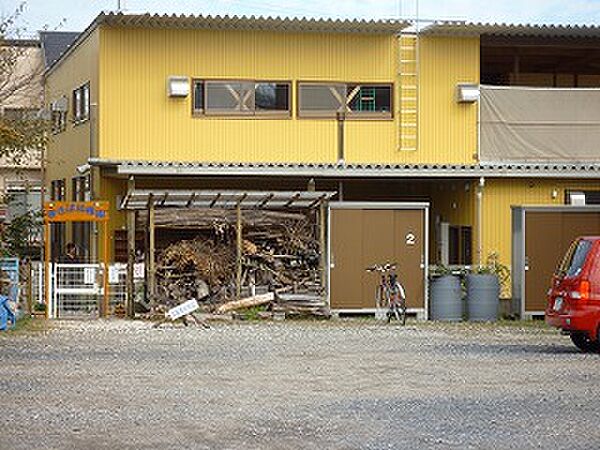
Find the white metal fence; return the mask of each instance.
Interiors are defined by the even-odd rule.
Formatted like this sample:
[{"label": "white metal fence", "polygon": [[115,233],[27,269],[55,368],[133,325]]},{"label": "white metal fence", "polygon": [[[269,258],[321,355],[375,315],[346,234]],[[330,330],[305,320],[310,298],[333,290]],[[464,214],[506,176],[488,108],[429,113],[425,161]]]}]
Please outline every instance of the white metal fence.
[{"label": "white metal fence", "polygon": [[[46,302],[44,286],[45,280],[43,263],[37,263],[32,266],[32,287],[33,303],[45,303],[49,310],[49,318],[96,318],[99,314],[99,306],[104,294],[103,283],[104,264],[88,264],[54,263],[50,264],[50,286],[49,297]],[[115,308],[119,305],[125,306],[127,294],[127,272],[125,264],[117,263],[109,266],[109,314],[114,314]]]}]

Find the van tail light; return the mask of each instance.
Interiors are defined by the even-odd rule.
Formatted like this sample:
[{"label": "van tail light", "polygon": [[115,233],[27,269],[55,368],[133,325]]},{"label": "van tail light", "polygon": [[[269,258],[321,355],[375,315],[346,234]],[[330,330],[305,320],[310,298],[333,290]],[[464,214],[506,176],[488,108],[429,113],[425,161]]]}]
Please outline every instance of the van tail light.
[{"label": "van tail light", "polygon": [[584,301],[589,300],[590,296],[590,282],[587,280],[581,280],[578,287],[576,291],[571,292],[571,297],[574,299],[579,299]]}]

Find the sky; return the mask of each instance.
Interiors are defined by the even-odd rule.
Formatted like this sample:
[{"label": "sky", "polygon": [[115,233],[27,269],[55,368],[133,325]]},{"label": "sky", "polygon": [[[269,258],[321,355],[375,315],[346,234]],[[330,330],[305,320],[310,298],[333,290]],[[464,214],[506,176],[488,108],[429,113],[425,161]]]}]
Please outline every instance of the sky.
[{"label": "sky", "polygon": [[[126,11],[137,13],[143,12],[189,14],[220,14],[323,17],[328,18],[396,18],[400,16],[407,18],[416,17],[416,0],[132,0],[120,0],[121,7]],[[491,22],[576,24],[600,24],[600,0],[420,0],[418,10],[420,19],[461,20]],[[99,12],[118,9],[119,0],[27,0],[19,25],[29,35],[43,28],[77,31],[83,30]],[[0,0],[0,15],[5,16],[14,11],[23,0]]]}]

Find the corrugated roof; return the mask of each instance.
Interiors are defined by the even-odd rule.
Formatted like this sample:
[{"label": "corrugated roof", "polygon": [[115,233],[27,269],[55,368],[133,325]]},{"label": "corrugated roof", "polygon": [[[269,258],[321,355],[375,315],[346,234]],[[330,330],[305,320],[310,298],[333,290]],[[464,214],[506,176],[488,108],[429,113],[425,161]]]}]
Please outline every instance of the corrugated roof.
[{"label": "corrugated roof", "polygon": [[40,36],[41,46],[44,53],[45,65],[46,69],[56,62],[69,48],[80,34],[79,32],[46,31],[40,31]]},{"label": "corrugated roof", "polygon": [[213,208],[228,209],[240,207],[246,209],[301,209],[316,208],[323,202],[329,201],[338,194],[332,191],[246,191],[224,190],[182,190],[172,189],[166,190],[162,189],[135,189],[127,193],[121,202],[120,208],[133,210],[140,209],[145,209],[151,204],[157,208]]},{"label": "corrugated roof", "polygon": [[91,158],[90,165],[113,167],[118,175],[164,176],[289,176],[367,178],[445,178],[504,177],[524,178],[533,176],[545,178],[577,178],[600,179],[600,163],[490,163],[469,165],[451,164],[347,164],[325,163],[222,163],[200,162],[163,162],[141,161],[113,161]]},{"label": "corrugated roof", "polygon": [[75,40],[67,51],[63,54],[46,69],[48,73],[73,49],[86,39],[98,26],[103,25],[124,27],[203,29],[238,30],[249,30],[293,32],[357,33],[368,34],[395,34],[410,26],[411,22],[397,19],[381,20],[347,19],[299,18],[260,16],[199,15],[135,14],[128,14],[113,12],[102,12],[95,19]]},{"label": "corrugated roof", "polygon": [[421,33],[425,35],[454,36],[477,36],[486,35],[509,36],[566,37],[577,37],[596,38],[600,37],[600,26],[592,25],[565,25],[543,24],[520,24],[468,22],[460,21],[439,21],[433,23],[422,29]]},{"label": "corrugated roof", "polygon": [[227,15],[221,16],[185,15],[133,14],[113,13],[100,13],[95,22],[112,26],[137,27],[172,28],[218,29],[252,30],[293,32],[327,32],[392,34],[400,32],[404,28],[411,24],[407,21],[393,19],[385,20],[345,19],[301,18]]}]

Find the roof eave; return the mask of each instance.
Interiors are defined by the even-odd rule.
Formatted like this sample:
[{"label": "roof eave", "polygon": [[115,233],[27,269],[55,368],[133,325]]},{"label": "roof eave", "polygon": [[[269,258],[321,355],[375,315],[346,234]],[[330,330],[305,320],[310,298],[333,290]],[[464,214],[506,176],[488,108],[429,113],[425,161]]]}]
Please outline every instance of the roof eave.
[{"label": "roof eave", "polygon": [[234,176],[252,177],[273,176],[296,177],[347,178],[477,178],[481,177],[498,178],[529,178],[533,175],[542,178],[600,179],[600,164],[594,163],[569,164],[565,163],[523,163],[466,165],[444,164],[317,164],[306,163],[302,164],[268,163],[180,163],[137,161],[112,161],[92,158],[88,161],[91,165],[113,169],[118,176]]}]

